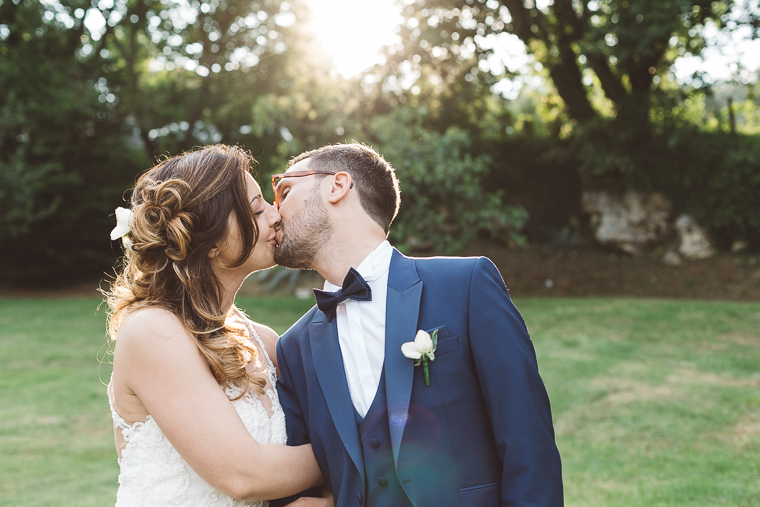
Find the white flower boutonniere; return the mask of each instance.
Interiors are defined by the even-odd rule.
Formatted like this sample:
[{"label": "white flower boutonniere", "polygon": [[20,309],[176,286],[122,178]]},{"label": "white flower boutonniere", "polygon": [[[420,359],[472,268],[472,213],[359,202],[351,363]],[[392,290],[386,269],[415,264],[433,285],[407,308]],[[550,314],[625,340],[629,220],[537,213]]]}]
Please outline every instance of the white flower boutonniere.
[{"label": "white flower boutonniere", "polygon": [[429,372],[429,361],[435,360],[434,353],[437,348],[437,337],[438,329],[429,334],[423,330],[419,330],[416,335],[414,341],[402,344],[401,351],[405,357],[415,360],[415,366],[422,364],[426,387],[430,385]]},{"label": "white flower boutonniere", "polygon": [[131,229],[130,227],[134,213],[129,209],[121,207],[118,207],[115,211],[117,221],[117,225],[111,232],[110,237],[112,241],[123,237],[130,233]]}]

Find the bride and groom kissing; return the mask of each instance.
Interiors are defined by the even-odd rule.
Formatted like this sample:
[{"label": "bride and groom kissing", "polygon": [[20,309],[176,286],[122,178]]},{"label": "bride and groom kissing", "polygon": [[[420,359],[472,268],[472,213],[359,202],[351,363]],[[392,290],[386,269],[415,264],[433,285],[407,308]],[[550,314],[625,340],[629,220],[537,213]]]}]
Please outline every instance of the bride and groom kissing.
[{"label": "bride and groom kissing", "polygon": [[[399,185],[392,167],[372,148],[356,143],[328,146],[302,154],[291,161],[285,173],[273,176],[275,206],[266,203],[249,171],[251,158],[241,150],[217,145],[164,161],[141,177],[133,191],[125,237],[125,267],[109,293],[111,335],[114,340],[114,372],[108,388],[121,471],[117,505],[265,505],[317,505],[397,507],[530,505],[555,507],[563,504],[560,457],[555,444],[549,403],[525,323],[511,301],[499,272],[488,258],[407,258],[385,239],[400,204]],[[267,327],[251,321],[234,304],[234,295],[247,275],[276,263],[287,267],[316,270],[326,279],[323,291],[315,290],[317,304],[281,337]]]}]

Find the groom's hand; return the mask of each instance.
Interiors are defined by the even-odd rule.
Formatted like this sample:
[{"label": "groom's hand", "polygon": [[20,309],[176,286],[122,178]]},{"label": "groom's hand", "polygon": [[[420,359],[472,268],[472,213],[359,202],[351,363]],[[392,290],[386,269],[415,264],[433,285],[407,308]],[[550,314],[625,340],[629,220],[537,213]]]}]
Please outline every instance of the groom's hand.
[{"label": "groom's hand", "polygon": [[335,507],[333,495],[329,482],[323,487],[323,492],[321,497],[302,497],[284,507]]},{"label": "groom's hand", "polygon": [[285,507],[334,507],[334,500],[331,494],[328,498],[302,497],[291,503]]}]

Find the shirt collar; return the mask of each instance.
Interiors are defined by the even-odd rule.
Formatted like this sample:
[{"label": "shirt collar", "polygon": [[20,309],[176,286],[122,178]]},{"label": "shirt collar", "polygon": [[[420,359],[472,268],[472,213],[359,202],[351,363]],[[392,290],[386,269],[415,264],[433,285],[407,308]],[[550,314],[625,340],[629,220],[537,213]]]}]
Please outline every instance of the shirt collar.
[{"label": "shirt collar", "polygon": [[[389,242],[385,240],[372,251],[359,265],[356,269],[363,278],[369,283],[379,278],[389,270],[393,249]],[[330,292],[335,292],[342,288],[325,280],[324,290]]]}]

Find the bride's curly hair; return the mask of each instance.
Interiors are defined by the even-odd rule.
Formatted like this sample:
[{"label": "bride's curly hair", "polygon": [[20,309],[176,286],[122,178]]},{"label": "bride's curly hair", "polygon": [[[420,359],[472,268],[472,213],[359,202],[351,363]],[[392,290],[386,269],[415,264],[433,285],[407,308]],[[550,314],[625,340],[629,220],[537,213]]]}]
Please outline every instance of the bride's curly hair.
[{"label": "bride's curly hair", "polygon": [[257,358],[258,351],[250,342],[244,327],[237,327],[226,320],[228,316],[222,308],[222,286],[211,267],[210,251],[225,241],[228,230],[228,219],[232,216],[237,222],[243,246],[240,255],[231,267],[240,266],[248,259],[258,239],[259,232],[253,211],[248,199],[246,177],[255,161],[249,154],[236,147],[217,145],[163,160],[139,178],[131,197],[133,216],[130,235],[124,241],[124,267],[105,296],[110,309],[108,325],[111,339],[116,341],[119,327],[127,316],[138,309],[149,307],[164,308],[177,316],[194,338],[217,382],[223,387],[236,386],[240,389],[239,398],[252,390],[262,395],[266,384],[262,377],[246,372],[245,364]]}]

